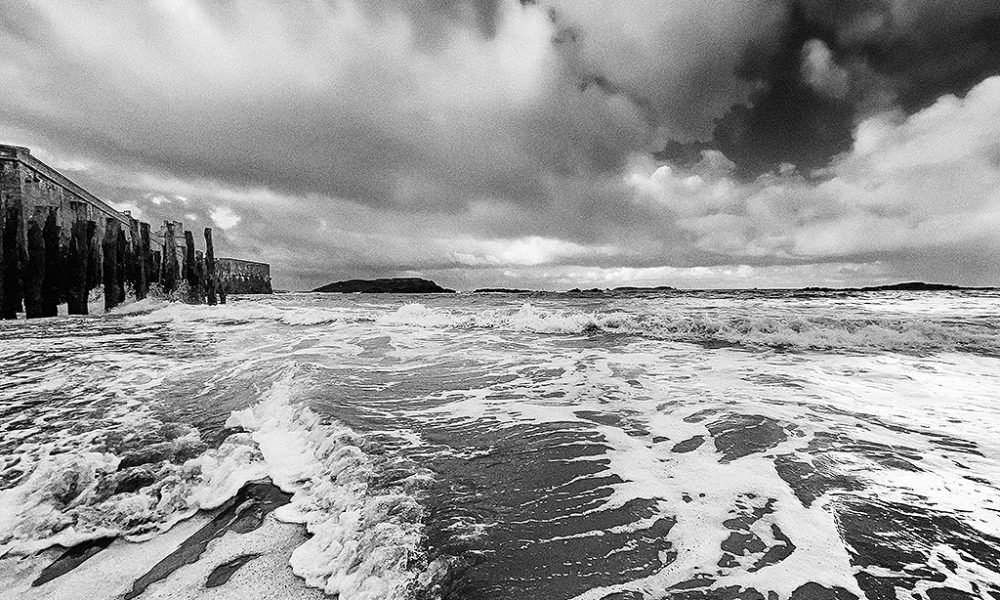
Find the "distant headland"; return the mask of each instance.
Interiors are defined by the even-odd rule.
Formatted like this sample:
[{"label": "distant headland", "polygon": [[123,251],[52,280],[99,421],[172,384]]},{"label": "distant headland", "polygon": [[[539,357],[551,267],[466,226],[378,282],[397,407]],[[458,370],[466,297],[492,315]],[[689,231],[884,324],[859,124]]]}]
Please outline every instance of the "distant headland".
[{"label": "distant headland", "polygon": [[726,291],[795,292],[875,292],[898,291],[947,291],[985,289],[993,288],[979,288],[937,283],[913,282],[900,283],[863,287],[820,287],[814,286],[799,288],[753,288],[753,290],[736,288],[727,288],[711,290],[705,289],[688,289],[680,290],[671,286],[623,286],[612,288],[592,288],[582,289],[578,287],[560,292],[547,292],[543,290],[537,290],[514,288],[478,288],[472,293],[495,293],[518,294],[551,293],[578,294],[624,294],[670,292]]},{"label": "distant headland", "polygon": [[814,292],[828,292],[832,291],[847,292],[869,292],[892,291],[952,291],[966,289],[971,289],[960,286],[948,284],[917,282],[904,282],[900,283],[876,286],[849,288],[812,287],[801,288],[801,291]]},{"label": "distant headland", "polygon": [[389,278],[386,279],[362,280],[358,279],[335,282],[312,290],[313,292],[332,293],[406,293],[415,294],[438,293],[455,293],[455,290],[444,288],[429,280],[418,278]]},{"label": "distant headland", "polygon": [[[884,285],[861,287],[824,287],[814,286],[798,288],[708,289],[679,289],[668,285],[650,286],[622,286],[611,288],[574,288],[562,291],[526,289],[522,288],[494,287],[478,288],[466,293],[482,294],[537,295],[557,294],[584,295],[588,296],[597,294],[622,295],[674,292],[680,293],[713,291],[718,292],[741,292],[754,291],[762,293],[830,293],[843,292],[852,293],[906,291],[918,292],[925,291],[948,291],[986,289],[948,284],[912,281]],[[456,293],[456,290],[441,287],[433,281],[420,278],[384,278],[368,280],[356,279],[335,282],[312,290],[312,292],[329,293],[382,293],[411,294]]]}]

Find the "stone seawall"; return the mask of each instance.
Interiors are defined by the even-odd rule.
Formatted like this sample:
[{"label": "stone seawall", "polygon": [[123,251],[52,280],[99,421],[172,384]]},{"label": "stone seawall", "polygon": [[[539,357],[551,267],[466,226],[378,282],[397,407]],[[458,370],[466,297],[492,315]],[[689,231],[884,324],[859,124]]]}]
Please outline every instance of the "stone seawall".
[{"label": "stone seawall", "polygon": [[216,263],[220,286],[223,286],[228,293],[237,294],[268,294],[272,293],[269,264],[230,258],[217,258]]},{"label": "stone seawall", "polygon": [[235,282],[234,293],[270,293],[270,277],[268,265],[226,258],[242,266],[226,266],[225,278],[220,278],[214,257],[211,228],[204,229],[205,251],[197,251],[192,231],[185,231],[179,222],[167,221],[155,232],[126,212],[120,212],[31,155],[27,148],[0,144],[0,318],[11,319],[23,311],[28,318],[56,316],[59,304],[66,303],[69,314],[87,314],[89,292],[101,286],[107,310],[123,302],[129,289],[140,300],[154,287],[167,295],[185,287],[185,301],[215,303],[220,294],[224,302],[226,289],[219,289],[220,282]]}]

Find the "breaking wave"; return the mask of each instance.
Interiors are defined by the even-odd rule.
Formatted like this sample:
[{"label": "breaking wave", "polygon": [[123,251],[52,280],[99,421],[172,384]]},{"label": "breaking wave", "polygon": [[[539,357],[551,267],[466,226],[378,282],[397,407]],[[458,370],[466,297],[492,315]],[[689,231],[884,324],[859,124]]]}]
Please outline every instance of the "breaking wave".
[{"label": "breaking wave", "polygon": [[290,404],[293,370],[283,378],[275,383],[268,397],[254,407],[233,413],[226,425],[249,431],[262,452],[268,475],[277,486],[292,494],[291,502],[275,511],[279,521],[303,524],[312,536],[294,551],[291,558],[292,570],[308,584],[343,600],[404,597],[415,583],[417,570],[412,568],[423,560],[420,545],[422,508],[409,491],[422,485],[421,479],[415,476],[399,482],[393,488],[375,491],[368,483],[377,473],[372,461],[363,449],[366,440],[340,424],[325,424],[307,407]]},{"label": "breaking wave", "polygon": [[[70,547],[86,541],[109,537],[124,537],[132,541],[144,540],[203,510],[216,508],[233,496],[247,482],[264,477],[260,453],[247,434],[231,435],[218,448],[207,451],[196,430],[187,428],[171,439],[165,439],[128,451],[102,446],[63,452],[56,446],[47,446],[24,457],[25,464],[12,465],[6,470],[20,469],[21,475],[12,486],[0,491],[0,557],[7,553],[27,555],[56,545]],[[145,441],[124,439],[124,445],[140,445]]]},{"label": "breaking wave", "polygon": [[[280,521],[304,525],[311,537],[291,554],[291,569],[308,584],[345,600],[406,597],[415,584],[424,557],[420,547],[422,508],[411,492],[427,484],[423,475],[416,475],[376,491],[369,483],[379,468],[366,451],[369,441],[336,421],[326,422],[307,407],[293,403],[293,369],[271,385],[257,405],[232,413],[225,426],[234,430],[218,447],[209,449],[192,426],[158,424],[146,413],[123,415],[120,422],[86,438],[30,447],[19,464],[2,465],[5,485],[0,487],[0,556],[28,556],[53,546],[72,547],[87,541],[117,537],[143,542],[201,511],[219,508],[250,482],[268,479],[293,497],[274,514]],[[160,432],[156,441],[122,433],[128,430]]]},{"label": "breaking wave", "polygon": [[393,310],[366,307],[326,308],[293,306],[283,307],[260,304],[230,305],[224,311],[175,303],[147,304],[128,309],[124,314],[146,323],[187,322],[206,322],[222,325],[269,321],[291,326],[318,326],[370,322],[383,326],[408,326],[430,328],[482,328],[541,334],[622,334],[674,342],[801,350],[864,352],[879,351],[916,352],[956,351],[1000,356],[1000,329],[993,319],[925,317],[911,314],[896,315],[879,312],[853,312],[850,317],[831,311],[818,311],[815,315],[775,312],[756,314],[749,309],[730,308],[708,312],[657,310],[646,312],[611,310],[601,312],[567,309],[549,309],[526,302],[519,306],[478,310],[430,307],[420,303],[405,304]]},{"label": "breaking wave", "polygon": [[294,326],[302,326],[327,324],[352,319],[349,313],[320,308],[302,307],[281,307],[264,304],[250,303],[232,303],[220,310],[215,307],[203,306],[157,300],[144,300],[115,309],[114,314],[131,317],[145,323],[202,322],[226,324],[237,323],[247,323],[259,320],[268,320]]},{"label": "breaking wave", "polygon": [[471,314],[462,314],[410,303],[377,319],[378,323],[432,327],[487,328],[547,334],[607,333],[633,335],[668,341],[811,350],[879,351],[964,351],[995,355],[1000,354],[1000,331],[995,325],[985,322],[935,320],[877,315],[848,319],[822,315],[807,317],[800,314],[751,316],[744,313],[724,314],[693,314],[689,312],[632,314],[621,311],[595,312],[548,310],[525,303],[516,309],[494,309]]}]

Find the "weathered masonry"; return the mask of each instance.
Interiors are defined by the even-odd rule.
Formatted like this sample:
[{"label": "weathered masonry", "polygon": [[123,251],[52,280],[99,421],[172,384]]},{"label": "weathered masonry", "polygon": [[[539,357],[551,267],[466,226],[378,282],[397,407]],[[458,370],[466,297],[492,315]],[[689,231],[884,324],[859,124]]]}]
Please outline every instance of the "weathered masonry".
[{"label": "weathered masonry", "polygon": [[241,294],[268,294],[272,293],[269,264],[229,258],[217,258],[216,262],[219,281],[228,293]]},{"label": "weathered masonry", "polygon": [[211,228],[204,228],[205,252],[197,251],[193,232],[184,230],[179,222],[166,221],[156,233],[126,212],[120,213],[32,155],[27,148],[0,145],[0,318],[11,319],[23,311],[28,318],[56,316],[59,304],[66,303],[69,314],[87,314],[90,291],[102,288],[106,310],[124,302],[127,289],[138,299],[145,298],[153,286],[165,294],[180,293],[187,302],[216,304],[217,299],[224,302],[227,293],[270,293],[269,267],[265,264],[223,259],[242,265],[235,267],[214,258]]}]

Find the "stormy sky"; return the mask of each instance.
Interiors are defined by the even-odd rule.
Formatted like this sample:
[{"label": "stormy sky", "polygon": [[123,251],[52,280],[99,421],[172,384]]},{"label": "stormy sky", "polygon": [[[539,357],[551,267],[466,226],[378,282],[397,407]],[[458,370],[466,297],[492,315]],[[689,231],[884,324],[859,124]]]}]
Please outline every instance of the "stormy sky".
[{"label": "stormy sky", "polygon": [[599,286],[753,287],[866,284],[915,279],[975,285],[1000,285],[1000,4],[994,0],[443,0],[5,0],[0,11],[0,142],[23,145],[97,195],[153,224],[167,218],[215,228],[217,254],[270,262],[276,288],[307,289],[347,277],[423,276],[457,289],[493,286],[557,289]]}]

